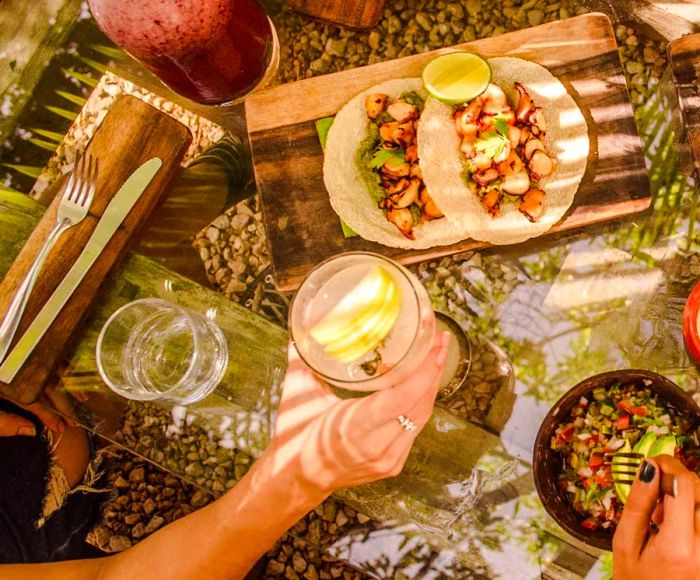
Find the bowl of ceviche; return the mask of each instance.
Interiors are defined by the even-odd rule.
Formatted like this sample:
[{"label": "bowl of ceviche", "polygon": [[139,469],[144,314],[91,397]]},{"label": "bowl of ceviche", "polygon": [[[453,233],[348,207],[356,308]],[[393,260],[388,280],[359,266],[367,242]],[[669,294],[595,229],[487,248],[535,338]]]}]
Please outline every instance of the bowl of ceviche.
[{"label": "bowl of ceviche", "polygon": [[611,550],[612,538],[624,508],[631,486],[613,482],[610,463],[629,460],[615,457],[615,453],[635,452],[647,457],[665,454],[676,456],[691,470],[700,472],[700,409],[693,399],[669,379],[653,372],[641,370],[620,370],[603,373],[586,379],[565,393],[547,414],[539,430],[535,443],[533,468],[536,487],[541,501],[549,514],[565,531],[587,544],[606,550]]}]

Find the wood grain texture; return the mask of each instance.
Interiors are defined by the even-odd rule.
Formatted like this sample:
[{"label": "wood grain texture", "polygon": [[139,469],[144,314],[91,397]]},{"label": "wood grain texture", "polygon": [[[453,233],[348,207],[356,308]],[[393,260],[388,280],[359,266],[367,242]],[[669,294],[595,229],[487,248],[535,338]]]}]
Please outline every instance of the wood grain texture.
[{"label": "wood grain texture", "polygon": [[[125,219],[16,377],[10,384],[0,383],[2,395],[22,403],[32,402],[38,397],[47,378],[64,352],[83,317],[88,311],[106,277],[125,252],[129,242],[156,206],[170,178],[188,147],[191,135],[185,126],[134,97],[125,96],[117,100],[94,135],[87,151],[98,158],[100,167],[96,193],[89,214],[81,223],[64,233],[48,256],[30,298],[14,342],[18,340],[77,259],[110,200],[133,171],[154,155],[162,159],[163,165]],[[56,196],[0,284],[0,318],[4,315],[18,287],[32,263],[37,252],[53,227],[61,196]]]},{"label": "wood grain texture", "polygon": [[380,17],[386,0],[289,0],[288,5],[296,11],[311,17],[349,28],[364,29],[372,27]]},{"label": "wood grain texture", "polygon": [[700,34],[694,34],[675,41],[668,45],[668,49],[674,81],[679,100],[680,110],[687,136],[688,144],[693,160],[695,175],[700,177]]},{"label": "wood grain texture", "polygon": [[[313,121],[336,113],[342,105],[360,91],[390,78],[418,76],[424,65],[438,54],[457,48],[473,50],[488,56],[505,55],[530,59],[545,66],[562,81],[583,112],[589,127],[590,152],[587,169],[573,205],[563,220],[550,231],[561,231],[642,211],[650,206],[649,185],[642,150],[610,21],[603,14],[589,14],[463,45],[271,88],[249,98],[245,105],[257,184],[260,193],[277,286],[284,291],[295,289],[307,273],[320,261],[340,252],[358,250],[375,251],[407,264],[486,246],[469,238],[457,244],[416,251],[391,248],[357,238],[343,238],[338,218],[330,206],[322,175],[323,155]],[[280,102],[285,103],[283,116],[279,110]]]}]

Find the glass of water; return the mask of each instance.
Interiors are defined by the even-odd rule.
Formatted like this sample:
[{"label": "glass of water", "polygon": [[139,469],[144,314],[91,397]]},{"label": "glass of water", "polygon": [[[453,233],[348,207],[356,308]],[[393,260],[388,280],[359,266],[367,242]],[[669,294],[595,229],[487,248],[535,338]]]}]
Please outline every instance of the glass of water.
[{"label": "glass of water", "polygon": [[227,368],[228,354],[226,340],[222,331],[214,322],[201,314],[160,299],[148,298],[132,302],[117,310],[106,322],[99,335],[96,349],[98,370],[105,383],[116,393],[130,399],[168,402],[178,404],[188,404],[199,400],[211,393],[221,380]]}]

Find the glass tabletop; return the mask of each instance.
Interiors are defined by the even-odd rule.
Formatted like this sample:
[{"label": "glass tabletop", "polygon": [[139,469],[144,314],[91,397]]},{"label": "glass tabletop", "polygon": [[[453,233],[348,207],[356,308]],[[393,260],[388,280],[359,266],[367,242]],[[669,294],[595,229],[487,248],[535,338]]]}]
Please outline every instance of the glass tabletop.
[{"label": "glass tabletop", "polygon": [[[694,395],[698,390],[699,371],[686,353],[682,333],[682,313],[688,293],[700,275],[695,219],[699,194],[678,146],[684,137],[673,93],[663,46],[632,23],[615,22],[615,30],[647,159],[654,200],[650,212],[508,247],[498,247],[426,262],[411,267],[428,290],[435,308],[453,316],[469,332],[474,354],[467,386],[457,397],[437,406],[400,476],[358,488],[338,491],[335,497],[370,518],[323,535],[319,529],[291,530],[306,540],[378,577],[571,577],[604,577],[610,560],[564,533],[547,515],[537,497],[532,477],[532,446],[541,421],[556,399],[580,380],[603,371],[622,368],[650,369],[665,375]],[[235,245],[265,243],[257,199],[250,197],[207,225],[189,225],[186,238],[202,228],[182,262],[165,262],[133,253],[117,268],[87,323],[78,346],[60,373],[59,384],[75,397],[77,417],[92,430],[217,496],[234,485],[266,446],[274,421],[288,337],[284,327],[289,297],[276,292],[264,250],[236,274]],[[286,82],[492,35],[582,13],[607,3],[513,1],[494,4],[480,0],[461,2],[394,2],[387,6],[377,26],[366,32],[346,31],[299,16],[280,3],[266,3],[277,26],[282,51],[278,82]],[[141,297],[159,297],[198,310],[216,322],[226,334],[231,366],[213,395],[187,408],[127,401],[110,392],[96,374],[95,341],[102,324],[120,306]],[[17,166],[5,181],[0,217],[19,226],[0,230],[2,273],[41,214],[41,208],[20,201],[10,190],[28,191],[39,167],[48,159],[16,131],[2,161]],[[58,58],[65,69],[70,50],[91,54],[71,64],[74,75],[100,76],[106,63],[125,77],[176,102],[183,103],[103,38],[78,2],[65,3],[77,25]],[[185,104],[243,140],[246,128],[240,107],[219,111]],[[203,286],[193,273],[203,268],[218,292]],[[24,112],[17,126],[36,119]],[[83,81],[83,97],[91,84]]]}]

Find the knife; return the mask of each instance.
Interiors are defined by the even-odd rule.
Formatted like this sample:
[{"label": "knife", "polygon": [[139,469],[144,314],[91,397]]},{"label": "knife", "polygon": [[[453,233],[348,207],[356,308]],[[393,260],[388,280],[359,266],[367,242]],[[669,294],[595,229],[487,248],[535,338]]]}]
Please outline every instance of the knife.
[{"label": "knife", "polygon": [[130,175],[107,206],[88,242],[73,266],[45,304],[32,323],[0,366],[0,381],[7,383],[11,382],[39,342],[89,270],[162,165],[162,159],[154,157],[143,164]]}]

